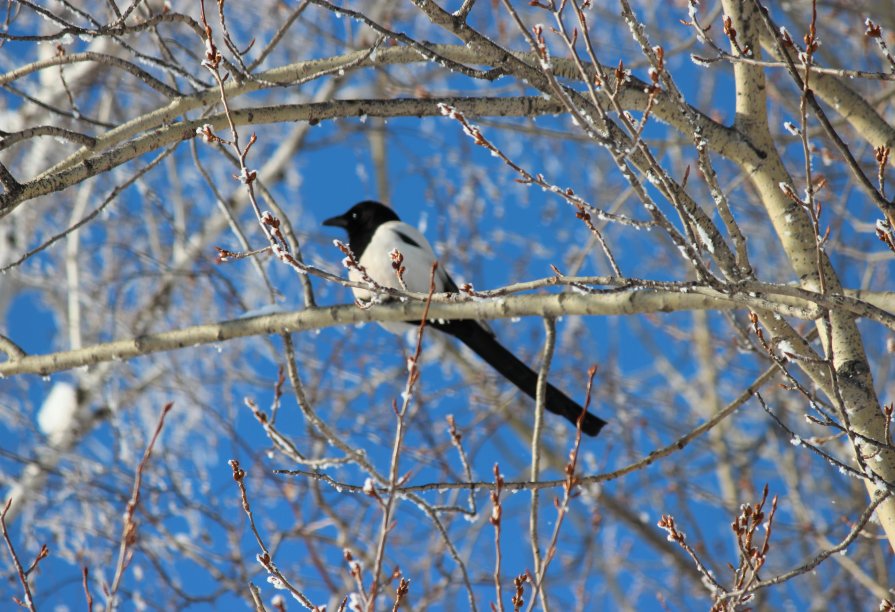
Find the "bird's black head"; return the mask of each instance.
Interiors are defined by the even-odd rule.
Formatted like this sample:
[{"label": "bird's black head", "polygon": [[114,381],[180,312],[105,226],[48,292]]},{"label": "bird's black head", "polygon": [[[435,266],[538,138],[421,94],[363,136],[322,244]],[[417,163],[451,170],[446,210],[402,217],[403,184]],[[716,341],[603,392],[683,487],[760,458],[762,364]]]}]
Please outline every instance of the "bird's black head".
[{"label": "bird's black head", "polygon": [[356,257],[360,258],[370,241],[373,234],[380,225],[387,222],[400,220],[397,214],[390,208],[376,201],[364,201],[357,204],[341,215],[324,220],[323,225],[344,228],[348,234],[349,245]]}]

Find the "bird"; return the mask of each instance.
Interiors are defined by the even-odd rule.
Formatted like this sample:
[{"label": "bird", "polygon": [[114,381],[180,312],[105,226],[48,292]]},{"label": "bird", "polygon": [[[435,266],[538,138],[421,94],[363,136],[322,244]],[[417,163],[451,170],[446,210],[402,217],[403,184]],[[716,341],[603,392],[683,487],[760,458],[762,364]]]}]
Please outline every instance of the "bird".
[{"label": "bird", "polygon": [[[393,263],[392,254],[396,249],[403,257],[401,264],[405,269],[402,276],[406,290],[425,294],[429,291],[433,265],[437,260],[434,250],[419,230],[401,220],[393,209],[377,201],[365,200],[354,205],[343,214],[326,219],[322,225],[343,228],[347,233],[350,252],[369,278],[382,287],[402,289]],[[483,323],[476,320],[430,320],[427,325],[459,340],[528,396],[535,398],[538,375],[499,342],[493,332]],[[590,413],[560,390],[548,383],[546,387],[545,407],[548,411],[564,417],[575,424],[583,411],[581,431],[590,436],[596,436],[606,424],[604,420]],[[460,289],[443,267],[437,266],[434,278],[435,292],[457,293]],[[385,322],[380,324],[392,333],[403,334],[415,322]],[[363,303],[374,299],[374,295],[368,288],[352,287],[355,298]],[[363,273],[355,267],[349,267],[349,280],[363,282]]]}]

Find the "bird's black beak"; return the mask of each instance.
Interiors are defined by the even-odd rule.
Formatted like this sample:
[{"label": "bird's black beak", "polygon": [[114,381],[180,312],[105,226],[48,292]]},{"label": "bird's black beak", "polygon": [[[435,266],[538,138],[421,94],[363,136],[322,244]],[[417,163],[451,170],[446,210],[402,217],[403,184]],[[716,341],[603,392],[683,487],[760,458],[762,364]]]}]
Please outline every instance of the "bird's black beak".
[{"label": "bird's black beak", "polygon": [[336,227],[347,228],[348,221],[344,215],[332,217],[327,219],[322,222],[322,225],[327,226],[332,226]]}]

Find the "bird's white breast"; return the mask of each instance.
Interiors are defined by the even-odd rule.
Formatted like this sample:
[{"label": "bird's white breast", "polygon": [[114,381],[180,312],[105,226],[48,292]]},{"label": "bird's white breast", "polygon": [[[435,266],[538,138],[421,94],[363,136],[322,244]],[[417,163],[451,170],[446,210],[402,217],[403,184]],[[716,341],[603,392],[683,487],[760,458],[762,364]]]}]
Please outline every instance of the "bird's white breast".
[{"label": "bird's white breast", "polygon": [[[359,262],[365,269],[369,277],[381,286],[398,289],[402,288],[392,264],[391,252],[398,251],[403,257],[402,265],[405,269],[402,277],[408,291],[428,293],[433,263],[437,260],[431,246],[422,234],[414,227],[399,221],[391,221],[381,225],[374,233]],[[436,275],[436,292],[445,290],[445,274],[440,268]],[[372,294],[366,289],[353,288],[354,296],[362,300],[369,300]],[[349,278],[354,281],[363,282],[362,274],[358,270],[350,269]],[[409,244],[403,237],[410,239],[416,244]]]}]

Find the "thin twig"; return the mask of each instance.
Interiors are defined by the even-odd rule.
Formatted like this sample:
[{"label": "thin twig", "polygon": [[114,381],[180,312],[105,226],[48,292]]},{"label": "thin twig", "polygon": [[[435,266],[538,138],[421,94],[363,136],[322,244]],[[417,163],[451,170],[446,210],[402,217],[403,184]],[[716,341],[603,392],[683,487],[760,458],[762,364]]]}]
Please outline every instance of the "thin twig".
[{"label": "thin twig", "polygon": [[12,503],[13,499],[9,497],[0,515],[0,528],[8,549],[20,583],[24,591],[24,601],[22,602],[15,598],[14,599],[17,603],[28,609],[32,612],[36,612],[29,583],[26,574],[15,550],[6,526],[6,515]]},{"label": "thin twig", "polygon": [[502,593],[501,570],[502,559],[501,538],[502,515],[501,494],[504,480],[499,468],[499,464],[495,463],[493,470],[494,476],[494,488],[491,492],[490,496],[492,504],[491,514],[488,520],[494,529],[495,565],[493,575],[493,580],[495,585],[496,607],[499,612],[504,612]]},{"label": "thin twig", "polygon": [[303,605],[310,610],[318,609],[304,594],[289,582],[276,566],[268,549],[256,526],[253,513],[251,509],[244,481],[246,473],[241,469],[238,460],[232,459],[229,462],[234,480],[237,484],[240,494],[243,509],[249,520],[251,530],[262,552],[256,558],[269,574],[269,580],[276,586],[287,590]]},{"label": "thin twig", "polygon": [[119,553],[114,576],[106,597],[110,608],[114,609],[118,605],[115,600],[123,575],[133,557],[133,547],[137,540],[137,524],[134,518],[140,499],[140,491],[143,475],[151,456],[152,450],[164,426],[165,417],[172,408],[174,403],[169,402],[163,407],[155,430],[145,450],[142,458],[136,469],[131,497],[127,504],[124,517],[124,522],[119,547]]},{"label": "thin twig", "polygon": [[93,612],[93,598],[90,591],[89,586],[89,571],[88,566],[85,565],[82,569],[82,585],[84,590],[87,607],[88,612]]},{"label": "thin twig", "polygon": [[[546,400],[546,393],[547,379],[555,345],[555,333],[556,327],[554,319],[545,317],[543,321],[545,330],[545,339],[536,387],[536,403],[535,418],[531,441],[531,451],[530,482],[537,482],[540,477],[541,441],[543,426],[543,418]],[[535,576],[540,576],[543,563],[541,554],[538,529],[539,511],[539,489],[532,489],[529,520],[529,526],[530,542]],[[543,611],[549,612],[545,590],[542,585],[538,591]]]},{"label": "thin twig", "polygon": [[366,608],[371,612],[375,611],[375,601],[380,582],[387,538],[391,528],[392,513],[396,496],[395,492],[399,483],[398,473],[399,469],[399,461],[406,425],[406,417],[413,394],[414,387],[420,376],[419,361],[422,351],[422,341],[428,318],[428,309],[436,287],[435,280],[438,263],[434,261],[430,273],[429,298],[419,324],[415,352],[407,361],[408,373],[400,409],[395,409],[397,419],[395,437],[392,451],[387,493],[378,543],[376,550],[373,577]]},{"label": "thin twig", "polygon": [[[565,468],[566,476],[563,482],[563,497],[561,501],[556,500],[557,516],[552,534],[547,550],[545,559],[539,571],[535,577],[534,586],[535,591],[529,604],[529,612],[533,610],[535,603],[543,589],[543,583],[548,568],[556,553],[559,534],[565,518],[569,510],[569,506],[574,490],[579,483],[576,473],[582,435],[581,426],[590,404],[593,381],[597,369],[595,364],[589,369],[584,408],[576,421],[576,433],[574,442],[569,454],[569,459]],[[541,598],[542,604],[545,598]]]}]

